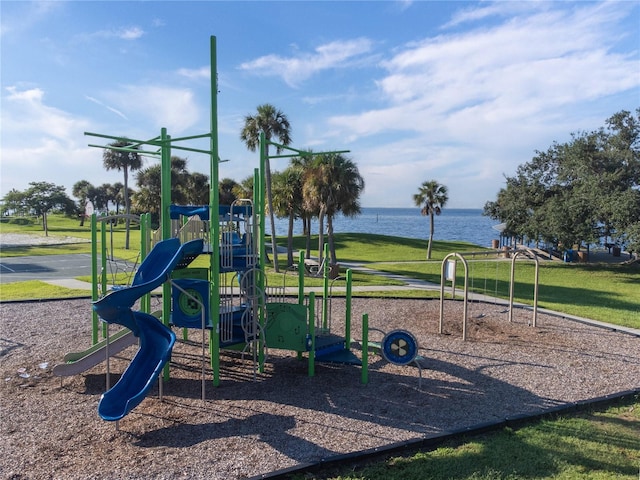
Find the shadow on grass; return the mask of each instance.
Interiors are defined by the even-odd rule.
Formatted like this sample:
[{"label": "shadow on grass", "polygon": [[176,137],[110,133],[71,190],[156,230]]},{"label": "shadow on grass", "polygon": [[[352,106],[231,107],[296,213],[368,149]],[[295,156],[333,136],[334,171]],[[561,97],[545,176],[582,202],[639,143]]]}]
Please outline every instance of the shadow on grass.
[{"label": "shadow on grass", "polygon": [[[569,466],[583,474],[594,475],[598,472],[604,478],[616,478],[620,475],[637,475],[637,467],[629,462],[622,461],[614,455],[596,451],[601,444],[612,447],[612,453],[617,449],[636,449],[640,447],[638,440],[630,438],[622,439],[603,434],[596,427],[592,428],[586,425],[579,428],[569,428],[562,422],[544,422],[537,427],[538,431],[515,432],[507,428],[493,435],[467,438],[467,444],[449,444],[446,452],[419,454],[410,459],[399,459],[392,462],[387,478],[419,479],[430,478],[469,478],[490,479],[513,478],[528,479],[553,477]],[[384,478],[373,474],[368,469],[364,469],[364,478]]]}]

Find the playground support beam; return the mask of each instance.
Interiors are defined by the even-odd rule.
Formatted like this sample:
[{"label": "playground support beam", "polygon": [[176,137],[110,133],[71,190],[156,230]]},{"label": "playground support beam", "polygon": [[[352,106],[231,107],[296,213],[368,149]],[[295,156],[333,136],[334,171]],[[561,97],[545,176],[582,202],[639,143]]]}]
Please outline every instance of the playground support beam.
[{"label": "playground support beam", "polygon": [[316,339],[315,316],[315,294],[312,290],[309,294],[308,303],[308,333],[310,336],[311,342],[310,350],[308,354],[308,376],[311,377],[315,376],[315,359]]},{"label": "playground support beam", "polygon": [[368,369],[369,343],[368,339],[369,325],[369,320],[368,315],[366,312],[362,317],[362,357],[361,361],[362,365],[361,376],[361,383],[364,385],[368,384]]},{"label": "playground support beam", "polygon": [[210,358],[213,376],[213,385],[217,387],[220,383],[220,273],[220,258],[219,254],[220,244],[220,227],[218,218],[219,206],[219,192],[218,188],[219,178],[219,171],[218,164],[219,156],[217,110],[217,45],[215,36],[210,36],[210,75],[211,79],[210,96],[210,194],[209,198],[211,255],[210,260],[209,305],[210,315],[213,325],[210,335]]},{"label": "playground support beam", "polygon": [[329,291],[329,278],[328,245],[326,242],[323,247],[323,253],[324,257],[323,266],[323,313],[322,324],[323,332],[327,332],[329,330],[328,321],[328,313]]},{"label": "playground support beam", "polygon": [[522,254],[527,254],[534,259],[535,263],[534,285],[533,316],[532,326],[537,327],[538,290],[539,280],[539,261],[537,255],[530,249],[516,250],[511,259],[510,281],[509,304],[509,322],[512,322],[513,311],[515,276],[515,262],[517,257]]},{"label": "playground support beam", "polygon": [[[168,240],[171,236],[171,224],[169,211],[171,200],[171,138],[167,133],[167,129],[163,127],[161,130],[161,205],[160,220],[163,240]],[[171,306],[171,286],[169,282],[165,282],[162,286],[162,321],[168,328],[170,324]],[[163,375],[164,381],[169,381],[169,363],[164,368]]]},{"label": "playground support beam", "polygon": [[[444,298],[445,279],[446,273],[445,271],[448,259],[454,257],[461,260],[464,266],[464,289],[463,312],[463,325],[462,332],[463,340],[466,340],[466,330],[468,315],[468,264],[464,256],[458,253],[453,253],[446,255],[442,262],[441,273],[440,304],[439,327],[439,333],[443,334]],[[453,281],[455,284],[455,275]]]},{"label": "playground support beam", "polygon": [[302,305],[304,301],[304,283],[305,261],[304,263],[305,257],[305,253],[303,250],[299,250],[298,273],[298,304]]},{"label": "playground support beam", "polygon": [[[143,213],[140,217],[140,262],[141,264],[149,253],[150,240],[149,242],[151,228],[150,223],[150,213]],[[151,293],[146,293],[141,299],[141,310],[147,313],[151,313]]]},{"label": "playground support beam", "polygon": [[[97,254],[97,216],[94,212],[91,216],[91,249],[92,281],[92,301],[98,301],[98,277]],[[97,313],[92,308],[92,345],[98,344],[98,335],[99,321]]]},{"label": "playground support beam", "polygon": [[345,311],[345,345],[347,349],[351,349],[351,322],[352,300],[352,270],[347,268],[346,275],[346,295],[345,304],[346,302]]}]

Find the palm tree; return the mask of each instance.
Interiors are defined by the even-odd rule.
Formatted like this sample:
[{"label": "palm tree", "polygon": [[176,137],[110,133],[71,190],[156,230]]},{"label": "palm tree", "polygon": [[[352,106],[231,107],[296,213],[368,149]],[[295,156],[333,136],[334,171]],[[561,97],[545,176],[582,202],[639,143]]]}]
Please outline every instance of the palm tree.
[{"label": "palm tree", "polygon": [[364,189],[364,181],[359,173],[356,163],[339,153],[317,155],[312,167],[308,171],[303,187],[303,194],[306,207],[313,211],[317,209],[319,222],[319,260],[322,262],[324,238],[324,222],[325,216],[327,221],[327,232],[331,264],[337,264],[337,259],[333,235],[333,219],[337,213],[341,213],[346,216],[357,216],[360,212],[359,196]]},{"label": "palm tree", "polygon": [[209,205],[209,179],[208,175],[197,172],[194,172],[189,174],[186,180],[187,187],[186,188],[186,203],[192,205]]},{"label": "palm tree", "polygon": [[98,187],[99,190],[104,197],[105,205],[105,211],[108,216],[110,213],[109,205],[110,203],[115,205],[115,194],[112,185],[108,183],[104,183]]},{"label": "palm tree", "polygon": [[[301,212],[300,213],[303,223],[303,233],[305,236],[305,258],[310,258],[311,246],[311,221],[314,216],[318,216],[319,212],[317,209],[311,210],[312,206],[309,202],[305,202],[303,197],[298,200],[301,202],[300,208]],[[298,157],[293,157],[290,162],[291,166],[302,169],[302,180],[303,186],[308,173],[311,172],[314,160],[313,152],[310,148],[305,155],[304,153]]]},{"label": "palm tree", "polygon": [[219,205],[231,205],[237,198],[233,192],[233,191],[237,184],[234,179],[226,178],[219,181]]},{"label": "palm tree", "polygon": [[282,172],[276,172],[273,176],[273,201],[276,215],[280,218],[288,217],[287,256],[287,267],[294,265],[293,246],[293,237],[294,221],[302,214],[302,198],[303,168],[292,164]]},{"label": "palm tree", "polygon": [[417,194],[414,194],[413,198],[416,206],[421,207],[421,214],[424,216],[429,215],[430,229],[428,244],[427,257],[428,261],[431,257],[432,243],[434,228],[434,216],[439,215],[446,204],[448,199],[447,187],[434,180],[430,180],[422,183]]},{"label": "palm tree", "polygon": [[92,184],[86,180],[80,180],[73,185],[72,190],[72,195],[79,199],[80,223],[80,227],[84,226],[86,208],[88,199],[90,198],[89,195],[90,190],[94,188]]},{"label": "palm tree", "polygon": [[[128,177],[129,171],[139,170],[142,166],[142,161],[140,156],[135,152],[112,149],[106,148],[103,154],[103,164],[106,170],[116,169],[123,172],[124,176],[124,192],[125,212],[128,216],[130,213],[130,206],[128,184]],[[114,147],[137,149],[138,148],[125,140],[120,140],[109,144]],[[129,249],[129,240],[130,222],[127,216],[126,224],[125,249]]]},{"label": "palm tree", "polygon": [[[154,164],[139,171],[137,175],[137,185],[139,189],[133,197],[135,205],[137,211],[151,213],[152,225],[159,225],[160,220],[161,196],[161,164]],[[170,160],[171,164],[171,202],[177,204],[185,205],[189,198],[187,193],[190,186],[189,181],[190,175],[186,168],[187,160],[177,156],[172,156]]]},{"label": "palm tree", "polygon": [[109,194],[108,190],[109,188],[107,183],[101,185],[96,187],[91,191],[92,195],[92,200],[94,204],[94,209],[98,211],[102,211],[104,215],[108,215]]},{"label": "palm tree", "polygon": [[[113,196],[113,201],[115,205],[115,212],[117,215],[120,214],[120,207],[124,201],[124,197],[125,193],[123,184],[119,182],[116,182],[111,185]],[[129,189],[129,200],[132,194],[131,189]]]},{"label": "palm tree", "polygon": [[[267,142],[276,137],[282,145],[288,145],[291,143],[290,130],[290,124],[285,114],[270,104],[264,104],[257,107],[257,115],[246,115],[244,119],[244,126],[241,132],[240,138],[246,145],[249,150],[254,151],[258,148],[259,142],[260,132],[264,133]],[[265,164],[265,191],[271,226],[271,234],[273,261],[275,272],[279,271],[278,265],[275,224],[271,183],[271,172],[269,156],[269,144],[267,143],[265,151],[266,155]],[[278,154],[282,150],[278,146],[277,150]]]},{"label": "palm tree", "polygon": [[253,199],[254,181],[254,176],[250,175],[242,180],[234,186],[232,192],[237,199]]}]

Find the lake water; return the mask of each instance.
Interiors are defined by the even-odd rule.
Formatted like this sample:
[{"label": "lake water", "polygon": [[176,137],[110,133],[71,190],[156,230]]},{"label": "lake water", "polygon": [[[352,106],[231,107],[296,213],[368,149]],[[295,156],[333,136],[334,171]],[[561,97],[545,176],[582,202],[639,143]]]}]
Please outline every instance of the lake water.
[{"label": "lake water", "polygon": [[[334,219],[334,233],[372,233],[427,240],[429,233],[429,217],[420,215],[420,208],[362,208],[362,212],[359,216],[352,218],[346,218],[340,215]],[[484,247],[491,247],[491,241],[498,238],[498,232],[491,227],[499,223],[481,214],[483,209],[443,209],[441,215],[435,217],[434,224],[434,240],[465,241]],[[276,219],[276,234],[284,237],[287,233],[288,219]],[[302,235],[302,221],[295,221],[294,235]],[[313,221],[312,232],[317,233],[317,221]]]}]

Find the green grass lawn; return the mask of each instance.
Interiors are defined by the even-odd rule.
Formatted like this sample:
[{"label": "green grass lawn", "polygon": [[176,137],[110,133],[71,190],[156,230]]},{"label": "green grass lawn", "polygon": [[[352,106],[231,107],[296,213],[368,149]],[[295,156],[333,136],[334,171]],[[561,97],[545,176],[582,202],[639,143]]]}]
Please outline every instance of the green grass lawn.
[{"label": "green grass lawn", "polygon": [[291,480],[318,479],[348,480],[511,480],[547,479],[584,480],[637,480],[640,476],[640,403],[637,398],[603,410],[587,411],[570,417],[564,416],[539,421],[518,429],[504,428],[499,431],[467,437],[459,441],[451,441],[433,450],[421,451],[405,457],[396,456],[382,462],[336,469],[328,475],[292,475]]},{"label": "green grass lawn", "polygon": [[[130,235],[130,249],[125,249],[125,227],[124,223],[112,226],[107,226],[106,234],[108,250],[114,257],[126,259],[136,255],[140,248],[140,232],[137,224],[131,222]],[[90,243],[71,244],[50,246],[16,247],[7,248],[0,250],[0,258],[30,255],[40,255],[86,253],[91,253],[91,247]],[[89,221],[85,221],[84,226],[80,226],[79,220],[59,215],[48,215],[48,236],[67,236],[87,240],[91,240],[91,229]],[[40,221],[29,217],[25,217],[26,224],[20,223],[0,222],[0,233],[16,233],[42,236],[46,236]]]},{"label": "green grass lawn", "polygon": [[74,289],[52,285],[38,280],[19,282],[12,283],[0,284],[0,297],[1,301],[13,301],[20,300],[62,298],[70,298],[90,296],[90,291],[82,289]]}]

